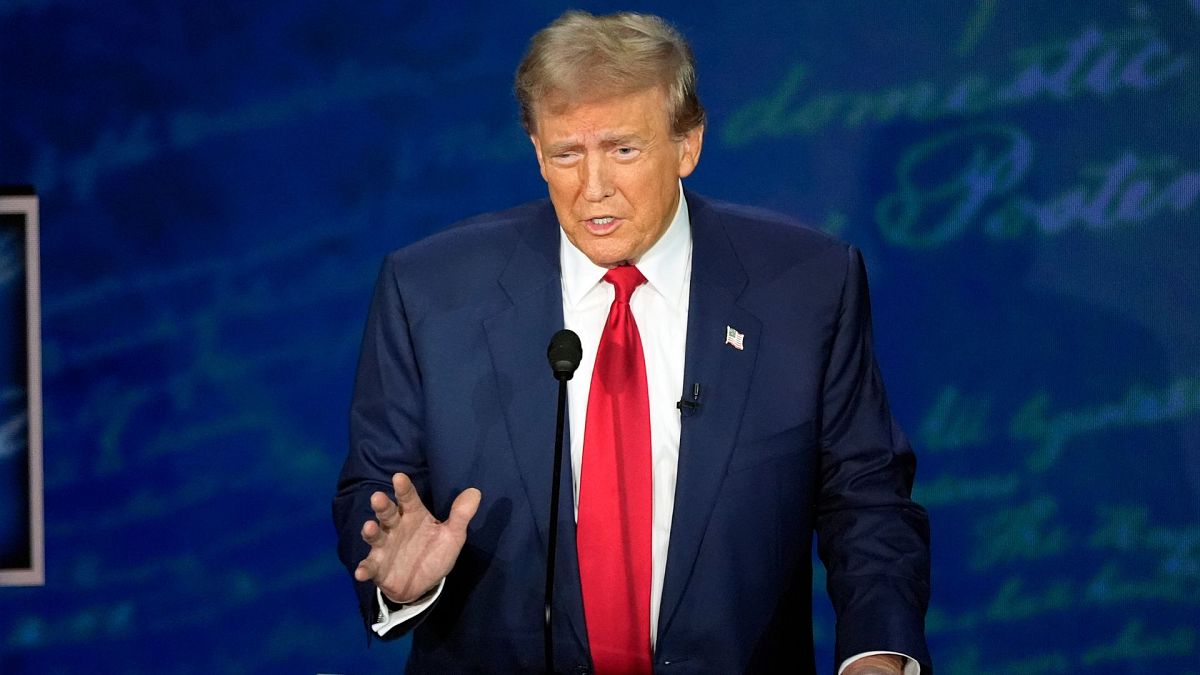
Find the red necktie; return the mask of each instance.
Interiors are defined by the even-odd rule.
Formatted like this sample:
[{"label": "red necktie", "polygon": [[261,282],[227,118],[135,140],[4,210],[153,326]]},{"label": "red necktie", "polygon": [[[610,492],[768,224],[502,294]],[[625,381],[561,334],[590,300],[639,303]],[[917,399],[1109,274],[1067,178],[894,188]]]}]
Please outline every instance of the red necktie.
[{"label": "red necktie", "polygon": [[577,548],[588,637],[595,670],[598,675],[652,672],[649,621],[652,554],[652,470],[648,391],[642,345],[629,301],[634,289],[647,280],[634,265],[613,268],[604,277],[616,290],[597,352],[588,401],[581,472],[577,524]]}]

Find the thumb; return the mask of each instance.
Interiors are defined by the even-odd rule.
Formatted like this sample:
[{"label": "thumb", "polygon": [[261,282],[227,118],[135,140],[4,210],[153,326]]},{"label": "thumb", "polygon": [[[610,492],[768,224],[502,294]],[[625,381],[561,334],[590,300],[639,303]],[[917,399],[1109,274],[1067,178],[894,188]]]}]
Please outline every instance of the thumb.
[{"label": "thumb", "polygon": [[456,529],[464,530],[469,522],[475,515],[480,505],[482,496],[480,491],[476,488],[468,488],[458,495],[452,505],[446,524]]}]

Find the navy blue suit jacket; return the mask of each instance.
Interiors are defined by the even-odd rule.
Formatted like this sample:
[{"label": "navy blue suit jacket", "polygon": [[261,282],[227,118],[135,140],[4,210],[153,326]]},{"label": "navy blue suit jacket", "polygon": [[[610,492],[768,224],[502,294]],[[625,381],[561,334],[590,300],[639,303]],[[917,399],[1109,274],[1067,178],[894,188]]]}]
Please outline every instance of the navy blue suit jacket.
[{"label": "navy blue suit jacket", "polygon": [[[683,389],[702,384],[700,408],[682,420],[676,496],[654,662],[659,673],[807,672],[814,669],[811,634],[811,548],[814,529],[837,616],[835,660],[872,649],[910,654],[932,673],[922,631],[930,578],[926,512],[909,499],[915,464],[908,442],[893,421],[873,354],[865,268],[856,249],[771,213],[706,200],[688,192],[694,247]],[[482,506],[469,528],[466,545],[437,603],[415,626],[409,669],[421,672],[528,672],[542,668],[542,607],[557,386],[544,355],[549,337],[563,326],[558,254],[559,226],[548,200],[473,219],[388,256],[381,273],[368,319],[352,405],[350,448],[333,505],[341,560],[352,571],[368,550],[359,535],[373,490],[388,492],[393,472],[407,472],[434,514],[444,518],[456,494],[471,486],[482,489]],[[564,465],[555,600],[556,671],[583,672],[590,666],[576,558],[570,468]],[[374,586],[357,584],[364,619],[375,617]],[[725,345],[727,325],[745,334],[744,351]]]}]

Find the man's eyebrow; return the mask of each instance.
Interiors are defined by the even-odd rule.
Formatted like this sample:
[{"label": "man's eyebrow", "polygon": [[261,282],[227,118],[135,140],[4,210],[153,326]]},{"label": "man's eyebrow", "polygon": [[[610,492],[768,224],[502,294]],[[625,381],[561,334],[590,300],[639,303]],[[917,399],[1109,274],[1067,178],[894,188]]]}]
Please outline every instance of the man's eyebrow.
[{"label": "man's eyebrow", "polygon": [[[632,133],[617,133],[605,134],[600,137],[601,144],[609,147],[629,145],[642,146],[648,145],[648,141],[638,134]],[[551,156],[582,148],[584,143],[576,139],[566,139],[547,145],[545,151],[547,155]]]},{"label": "man's eyebrow", "polygon": [[551,156],[562,153],[569,150],[574,150],[579,148],[583,145],[574,139],[569,139],[549,144],[546,148],[546,154]]},{"label": "man's eyebrow", "polygon": [[636,133],[626,133],[624,134],[611,134],[605,135],[601,138],[601,142],[607,145],[646,145],[646,140]]}]

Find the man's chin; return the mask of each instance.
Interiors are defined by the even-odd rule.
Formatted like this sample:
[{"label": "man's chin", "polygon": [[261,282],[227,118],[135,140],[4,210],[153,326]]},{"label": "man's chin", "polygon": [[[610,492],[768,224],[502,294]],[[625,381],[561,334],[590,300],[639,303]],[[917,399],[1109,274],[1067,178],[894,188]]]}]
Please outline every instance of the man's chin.
[{"label": "man's chin", "polygon": [[633,255],[633,247],[623,243],[612,237],[593,237],[583,232],[582,240],[578,237],[568,237],[572,244],[579,250],[594,264],[598,266],[611,268],[630,262]]},{"label": "man's chin", "polygon": [[631,264],[632,260],[624,259],[611,260],[607,259],[600,260],[592,259],[592,261],[595,265],[611,269],[617,267],[627,264]]},{"label": "man's chin", "polygon": [[632,262],[629,255],[624,253],[619,254],[611,253],[604,253],[600,254],[594,253],[584,250],[584,253],[592,263],[598,266],[603,267],[611,268]]}]

